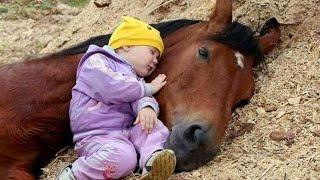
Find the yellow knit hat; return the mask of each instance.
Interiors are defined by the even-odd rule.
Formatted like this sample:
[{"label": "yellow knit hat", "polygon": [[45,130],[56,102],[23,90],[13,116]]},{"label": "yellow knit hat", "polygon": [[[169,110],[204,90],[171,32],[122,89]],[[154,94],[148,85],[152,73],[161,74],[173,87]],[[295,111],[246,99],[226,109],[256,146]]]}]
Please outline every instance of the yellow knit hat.
[{"label": "yellow knit hat", "polygon": [[110,38],[108,45],[112,47],[114,49],[116,49],[123,46],[130,45],[146,45],[154,47],[159,50],[161,56],[164,50],[164,46],[163,41],[160,35],[160,32],[146,23],[132,17],[126,16],[122,16],[123,21],[114,31]]}]

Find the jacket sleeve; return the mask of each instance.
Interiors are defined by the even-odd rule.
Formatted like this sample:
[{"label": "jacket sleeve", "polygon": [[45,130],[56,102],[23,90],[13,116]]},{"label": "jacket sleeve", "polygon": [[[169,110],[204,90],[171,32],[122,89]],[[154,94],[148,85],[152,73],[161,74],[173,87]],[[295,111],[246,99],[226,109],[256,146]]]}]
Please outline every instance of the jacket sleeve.
[{"label": "jacket sleeve", "polygon": [[[136,117],[139,111],[143,108],[149,106],[156,112],[157,116],[159,116],[159,105],[155,98],[153,96],[149,96],[147,97],[143,97],[137,100],[132,102],[131,104],[135,117]],[[143,79],[140,81],[143,83],[145,83]]]},{"label": "jacket sleeve", "polygon": [[135,101],[141,98],[146,96],[150,96],[152,89],[149,84],[139,81],[134,77],[126,76],[119,72],[115,71],[111,69],[112,64],[111,60],[107,57],[101,54],[93,54],[85,60],[79,68],[77,76],[76,84],[75,88],[82,93],[86,94],[92,98],[105,103],[110,103],[117,104],[125,102],[130,102]]}]

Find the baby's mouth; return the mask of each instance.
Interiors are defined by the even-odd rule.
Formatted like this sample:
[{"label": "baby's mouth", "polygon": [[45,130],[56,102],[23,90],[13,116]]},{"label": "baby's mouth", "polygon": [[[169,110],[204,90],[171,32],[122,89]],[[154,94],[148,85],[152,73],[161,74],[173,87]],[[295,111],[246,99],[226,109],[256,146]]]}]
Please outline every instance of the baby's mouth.
[{"label": "baby's mouth", "polygon": [[153,70],[153,67],[149,66],[147,68],[149,72]]}]

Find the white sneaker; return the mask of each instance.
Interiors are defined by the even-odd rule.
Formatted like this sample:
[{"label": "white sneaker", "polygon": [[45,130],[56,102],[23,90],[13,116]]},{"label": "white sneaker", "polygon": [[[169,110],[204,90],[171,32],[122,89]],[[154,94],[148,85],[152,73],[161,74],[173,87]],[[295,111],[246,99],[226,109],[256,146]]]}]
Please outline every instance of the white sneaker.
[{"label": "white sneaker", "polygon": [[72,165],[68,165],[59,172],[56,178],[56,180],[76,180],[76,179],[73,173],[71,167],[72,169]]},{"label": "white sneaker", "polygon": [[173,173],[175,169],[176,163],[176,157],[173,151],[169,149],[165,149],[158,151],[154,152],[147,162],[145,166],[145,169],[143,174],[141,178],[141,180],[167,180]]}]

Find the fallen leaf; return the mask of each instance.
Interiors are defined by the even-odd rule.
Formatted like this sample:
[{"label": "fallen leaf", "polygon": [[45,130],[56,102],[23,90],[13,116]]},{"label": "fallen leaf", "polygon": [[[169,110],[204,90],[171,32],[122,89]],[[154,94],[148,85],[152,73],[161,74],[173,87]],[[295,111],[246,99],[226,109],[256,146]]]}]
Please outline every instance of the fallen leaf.
[{"label": "fallen leaf", "polygon": [[275,106],[269,105],[271,106],[267,106],[265,109],[266,112],[270,112],[278,110],[277,109],[277,107]]},{"label": "fallen leaf", "polygon": [[295,133],[287,131],[283,129],[279,129],[281,130],[276,130],[272,132],[271,132],[269,136],[272,140],[276,141],[280,142],[278,141],[286,140],[288,144],[289,143],[292,143],[295,137]]}]

